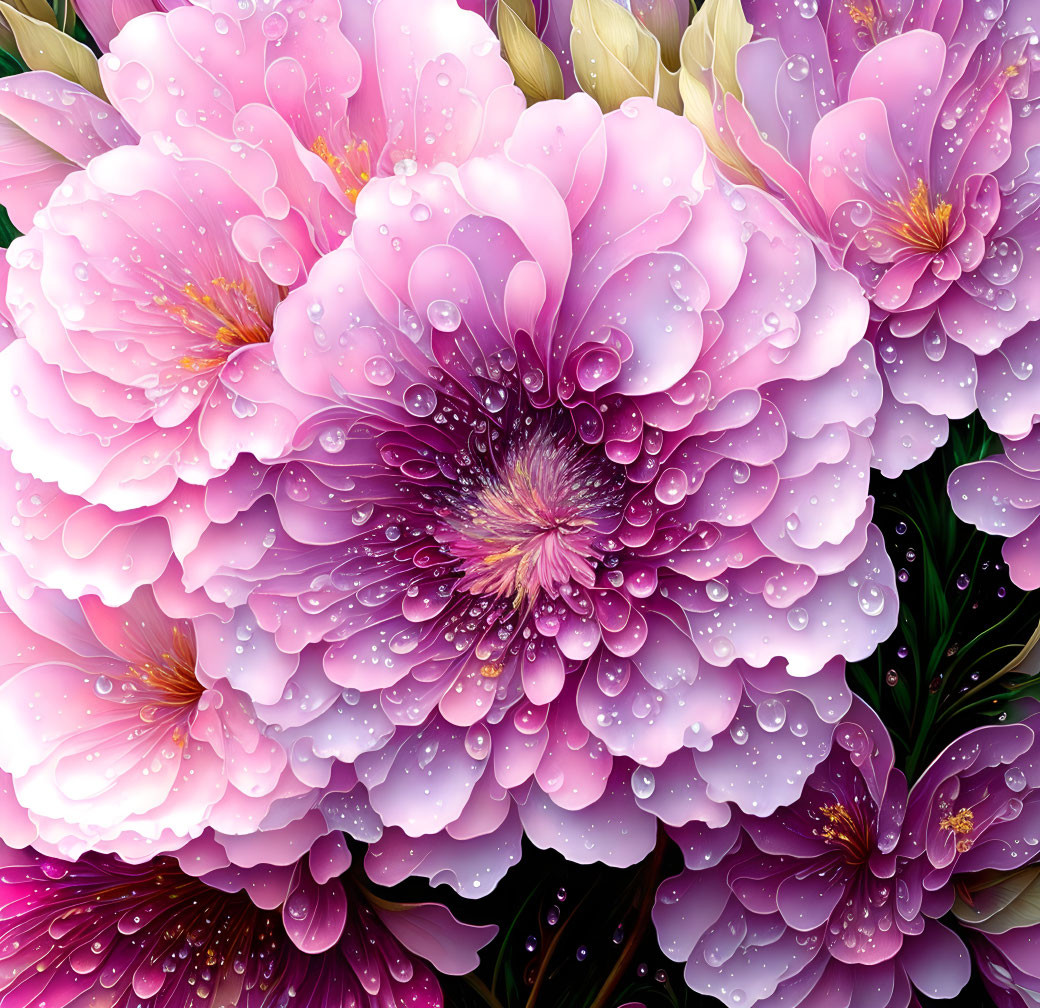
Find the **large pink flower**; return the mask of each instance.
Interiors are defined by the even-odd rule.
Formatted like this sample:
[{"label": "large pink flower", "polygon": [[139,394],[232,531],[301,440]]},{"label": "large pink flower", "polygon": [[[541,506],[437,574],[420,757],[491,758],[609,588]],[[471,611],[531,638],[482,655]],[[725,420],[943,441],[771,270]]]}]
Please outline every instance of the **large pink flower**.
[{"label": "large pink flower", "polygon": [[730,97],[720,123],[767,183],[858,277],[871,298],[879,327],[874,337],[887,387],[885,413],[876,441],[877,463],[889,476],[928,455],[943,438],[946,417],[963,417],[977,408],[995,432],[1021,438],[1040,411],[1040,390],[1027,363],[1035,353],[1040,302],[1036,294],[1040,265],[1032,151],[1040,138],[1032,111],[1038,92],[1035,5],[1029,0],[963,5],[957,0],[918,5],[881,0],[812,2],[800,18],[772,0],[751,0],[746,6],[757,36],[737,57],[738,76],[744,85],[744,107]]},{"label": "large pink flower", "polygon": [[[235,625],[253,642],[258,662],[228,661],[233,683],[269,702],[310,682],[316,668],[351,696],[338,715],[376,812],[412,837],[451,827],[477,799],[493,827],[507,820],[507,789],[522,795],[521,818],[538,843],[563,843],[586,860],[599,839],[620,858],[638,857],[646,839],[632,788],[654,807],[655,786],[632,777],[638,765],[658,767],[680,753],[673,775],[697,780],[687,817],[728,796],[763,814],[802,787],[802,762],[822,759],[830,726],[847,708],[840,659],[866,655],[895,625],[892,570],[870,521],[868,434],[881,389],[862,333],[867,312],[851,278],[826,266],[808,239],[767,196],[718,181],[695,128],[643,102],[603,117],[589,98],[528,109],[505,155],[368,185],[353,233],[282,305],[273,344],[278,367],[298,389],[330,404],[303,424],[290,459],[269,469],[244,460],[206,488],[206,512],[215,522],[184,562],[186,585],[237,606]],[[750,734],[763,769],[753,780],[735,770]],[[699,759],[734,729],[734,748]],[[239,633],[218,632],[229,649]]]},{"label": "large pink flower", "polygon": [[279,186],[293,211],[304,216],[322,253],[334,248],[350,229],[357,197],[369,179],[443,162],[460,163],[470,156],[491,153],[510,134],[524,102],[484,20],[447,0],[308,0],[304,2],[215,0],[133,19],[113,41],[100,66],[107,93],[132,126],[142,134],[155,129],[191,152],[210,133],[262,147],[279,166]]},{"label": "large pink flower", "polygon": [[[355,6],[346,18],[336,0],[315,0],[286,14],[277,3],[213,10],[196,6],[135,18],[113,44],[113,55],[104,61],[107,88],[116,107],[107,120],[102,101],[67,88],[42,94],[43,79],[24,84],[60,150],[71,147],[71,160],[41,155],[31,144],[7,145],[17,208],[37,206],[58,186],[32,231],[12,246],[8,302],[22,336],[5,359],[4,427],[15,468],[120,512],[153,505],[178,492],[177,481],[198,484],[225,470],[242,451],[268,458],[282,453],[306,404],[277,376],[268,347],[277,305],[319,255],[337,246],[351,228],[358,194],[370,177],[494,151],[511,129],[523,102],[483,20],[444,1],[416,7],[393,0]],[[67,110],[49,112],[70,102],[92,129],[71,144]],[[99,149],[134,140],[134,129],[151,139],[95,157]],[[13,103],[18,91],[0,93],[0,112]],[[28,171],[43,159],[46,169],[39,178]],[[90,169],[68,177],[74,161]]]},{"label": "large pink flower", "polygon": [[304,800],[294,819],[319,800],[312,787],[293,776],[284,747],[264,735],[249,698],[220,679],[208,676],[197,664],[195,633],[190,621],[169,619],[157,606],[150,590],[142,587],[122,609],[110,609],[90,595],[72,603],[56,592],[39,589],[26,598],[11,593],[3,620],[3,658],[0,693],[5,729],[0,735],[0,768],[11,777],[11,792],[25,811],[23,816],[4,816],[3,837],[28,839],[42,849],[72,858],[89,849],[114,852],[126,859],[139,860],[178,848],[207,829],[230,836],[255,833],[279,802],[294,808]]},{"label": "large pink flower", "polygon": [[277,375],[269,345],[275,310],[286,290],[241,253],[239,235],[263,214],[275,176],[266,155],[214,142],[208,158],[182,158],[148,141],[112,150],[63,182],[29,233],[11,245],[7,301],[19,335],[3,355],[4,394],[1,421],[15,468],[59,485],[62,490],[123,510],[159,503],[182,481],[198,484],[226,470],[241,451],[277,457],[290,441],[303,399]]}]

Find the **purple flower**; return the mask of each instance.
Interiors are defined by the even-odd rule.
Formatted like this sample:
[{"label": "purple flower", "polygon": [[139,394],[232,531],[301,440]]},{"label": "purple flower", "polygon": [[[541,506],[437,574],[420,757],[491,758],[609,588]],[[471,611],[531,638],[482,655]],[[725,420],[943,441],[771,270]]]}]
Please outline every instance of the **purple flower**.
[{"label": "purple flower", "polygon": [[[184,874],[173,861],[162,859],[130,866],[108,856],[90,854],[73,863],[48,859],[31,850],[0,849],[0,997],[7,1008],[105,1003],[109,1008],[137,1008],[141,1005],[237,1005],[241,1008],[278,1008],[289,1003],[306,1008],[345,1004],[374,1008],[390,1005],[441,1008],[441,990],[425,958],[445,973],[466,973],[477,964],[476,950],[493,936],[495,929],[463,926],[443,906],[391,904],[368,896],[352,882],[323,877],[319,886],[304,863],[296,867],[293,877],[303,875],[309,884],[288,895],[278,871],[235,880],[224,891]],[[307,953],[313,927],[324,933]]]},{"label": "purple flower", "polygon": [[888,390],[875,438],[876,462],[888,476],[927,456],[944,437],[946,417],[963,417],[977,408],[994,431],[1014,437],[1025,435],[1040,409],[1040,395],[1028,364],[1037,346],[1038,221],[1034,194],[1036,129],[1030,116],[1039,89],[1033,79],[1037,58],[1035,6],[1027,0],[965,5],[944,1],[923,5],[874,0],[813,0],[795,17],[787,3],[754,0],[745,7],[756,28],[756,39],[739,52],[737,68],[744,92],[743,105],[730,99],[718,123],[767,183],[830,248],[833,256],[856,274],[871,299],[878,326],[872,335]]},{"label": "purple flower", "polygon": [[[355,763],[383,822],[416,837],[451,828],[472,839],[508,822],[511,793],[535,842],[565,846],[574,856],[634,860],[653,842],[651,811],[670,796],[635,766],[655,767],[698,792],[670,818],[717,817],[715,801],[731,797],[757,814],[795,797],[848,703],[840,659],[864,655],[891,631],[895,617],[892,569],[869,518],[867,435],[880,388],[862,333],[867,309],[850,277],[830,268],[770,198],[717,179],[695,128],[640,100],[604,118],[588,97],[528,109],[505,155],[370,183],[359,197],[354,232],[282,305],[271,347],[288,382],[329,406],[304,420],[287,461],[267,468],[245,460],[206,488],[205,512],[214,522],[183,561],[187,587],[237,607],[232,627],[213,624],[212,646],[224,645],[230,681],[263,703],[292,708],[320,670],[342,692],[334,729],[299,726],[300,736]],[[768,771],[745,771],[754,750]],[[248,660],[231,652],[248,639]]]},{"label": "purple flower", "polygon": [[[958,917],[983,929],[971,932],[976,955],[999,963],[1001,953],[980,952],[988,942],[1014,956],[1031,945],[1035,928],[1013,938],[983,933],[985,914],[972,909],[972,891],[992,900],[994,877],[1004,880],[1040,855],[1040,746],[1035,735],[1040,719],[1035,713],[1022,724],[994,725],[970,732],[946,748],[907,793],[906,779],[893,765],[893,746],[877,715],[857,698],[848,717],[835,728],[833,752],[811,775],[799,800],[766,819],[739,816],[720,831],[693,825],[672,832],[684,850],[688,870],[661,885],[654,914],[663,950],[675,960],[687,960],[686,979],[692,988],[738,1005],[825,1005],[852,985],[862,1008],[906,1008],[912,987],[931,997],[953,997],[969,978],[969,954],[961,940],[937,919],[947,913],[960,893]],[[1029,971],[1019,958],[1019,976]]]}]

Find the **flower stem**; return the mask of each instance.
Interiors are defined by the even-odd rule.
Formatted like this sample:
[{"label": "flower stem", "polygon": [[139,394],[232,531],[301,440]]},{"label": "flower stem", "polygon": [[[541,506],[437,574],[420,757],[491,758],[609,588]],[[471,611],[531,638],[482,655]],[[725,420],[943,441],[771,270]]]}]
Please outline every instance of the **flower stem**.
[{"label": "flower stem", "polygon": [[474,973],[470,973],[463,978],[465,982],[479,994],[490,1008],[505,1008],[493,992],[481,978]]},{"label": "flower stem", "polygon": [[650,922],[657,880],[667,847],[668,837],[662,825],[659,824],[656,846],[639,875],[647,878],[650,884],[641,887],[643,894],[637,918],[623,950],[589,1008],[606,1008],[616,989],[630,966]]}]

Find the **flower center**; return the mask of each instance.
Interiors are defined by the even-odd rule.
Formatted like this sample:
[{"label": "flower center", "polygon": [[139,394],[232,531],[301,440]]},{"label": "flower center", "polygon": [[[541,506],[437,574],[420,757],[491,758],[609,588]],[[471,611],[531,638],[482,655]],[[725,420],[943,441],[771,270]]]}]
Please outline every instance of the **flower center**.
[{"label": "flower center", "polygon": [[542,593],[556,599],[562,586],[572,582],[589,588],[595,584],[595,565],[604,555],[598,542],[616,516],[616,484],[604,478],[596,461],[569,438],[555,438],[544,428],[533,433],[490,471],[467,481],[444,517],[450,530],[442,540],[464,566],[458,589],[495,598],[511,597],[514,608],[533,603]]},{"label": "flower center", "polygon": [[[183,369],[198,372],[223,364],[227,351],[248,345],[268,342],[272,331],[274,304],[265,303],[247,280],[233,281],[217,276],[206,290],[189,281],[172,296],[168,294],[156,295],[153,300],[165,313],[180,322],[187,331],[203,340],[199,352],[183,356],[178,363]],[[223,354],[212,356],[213,346],[227,348]],[[286,292],[279,287],[279,296],[284,297]]]},{"label": "flower center", "polygon": [[940,196],[932,209],[927,184],[919,178],[906,203],[896,200],[889,201],[890,216],[885,224],[886,230],[903,241],[915,251],[940,252],[946,245],[949,233],[949,223],[952,207]]},{"label": "flower center", "polygon": [[873,0],[860,0],[860,3],[848,3],[848,12],[851,20],[870,36],[872,43],[876,44],[878,40],[877,29],[878,18],[874,6]]},{"label": "flower center", "polygon": [[[10,880],[13,902],[9,901],[1,934],[17,948],[27,935],[47,935],[34,948],[35,958],[16,957],[0,982],[0,991],[35,984],[34,976],[60,974],[70,955],[93,962],[105,953],[119,957],[120,965],[100,987],[86,988],[84,1000],[114,1004],[165,1003],[178,1000],[170,994],[178,989],[195,992],[180,1003],[228,1005],[255,1001],[249,991],[264,992],[272,988],[271,997],[259,997],[255,1003],[276,1003],[290,983],[283,975],[296,958],[277,913],[256,908],[244,893],[225,893],[184,874],[173,860],[164,857],[141,865],[124,864],[111,857],[89,856],[73,865],[36,858],[28,865],[4,868],[5,881]],[[117,931],[117,919],[134,920],[136,940]],[[144,999],[134,996],[133,984],[148,983],[150,992]],[[24,993],[13,1000],[29,1005],[31,995]],[[88,976],[96,984],[97,966]]]},{"label": "flower center", "polygon": [[968,808],[962,808],[955,813],[950,814],[941,819],[939,825],[941,830],[952,832],[956,838],[956,851],[963,853],[971,848],[973,841],[968,835],[974,830],[974,815],[972,810]]},{"label": "flower center", "polygon": [[868,861],[871,848],[870,827],[858,805],[854,805],[851,811],[841,802],[820,806],[818,810],[826,824],[813,832],[827,843],[840,849],[846,863],[852,866],[861,866]]},{"label": "flower center", "polygon": [[352,203],[355,203],[362,188],[371,179],[371,170],[369,146],[366,140],[348,142],[338,153],[331,149],[325,137],[320,134],[312,144],[310,149],[328,165],[335,175],[344,193]]},{"label": "flower center", "polygon": [[[140,712],[140,720],[151,723],[170,715],[179,718],[192,710],[204,691],[195,674],[196,659],[194,641],[174,624],[170,648],[156,657],[128,666],[130,681],[137,700],[142,704]],[[174,729],[174,742],[183,746],[187,737],[185,725],[178,723]]]}]

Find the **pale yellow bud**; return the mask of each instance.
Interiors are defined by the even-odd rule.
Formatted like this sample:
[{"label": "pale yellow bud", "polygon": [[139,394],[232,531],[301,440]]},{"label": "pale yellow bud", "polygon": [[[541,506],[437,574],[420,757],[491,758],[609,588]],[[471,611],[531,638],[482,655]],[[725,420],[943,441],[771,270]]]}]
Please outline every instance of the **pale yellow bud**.
[{"label": "pale yellow bud", "polygon": [[665,68],[673,72],[679,69],[679,48],[683,32],[689,21],[689,4],[684,5],[688,8],[685,16],[680,22],[679,11],[674,0],[632,0],[630,6],[636,19],[657,38],[661,48],[661,61]]},{"label": "pale yellow bud", "polygon": [[728,94],[740,101],[742,96],[736,73],[737,52],[751,39],[752,27],[743,14],[739,0],[707,0],[694,17],[682,40],[680,51],[679,87],[685,116],[700,129],[709,147],[716,156],[737,173],[757,185],[762,185],[761,176],[740,151],[725,125],[724,105]]},{"label": "pale yellow bud", "polygon": [[656,37],[627,10],[611,0],[574,0],[571,10],[572,31],[570,41],[575,73],[579,85],[596,100],[604,111],[616,110],[628,98],[642,96],[653,98],[662,106],[681,115],[681,103],[677,90],[661,62],[661,47]]},{"label": "pale yellow bud", "polygon": [[529,106],[539,101],[564,98],[564,85],[562,72],[554,53],[537,37],[536,14],[532,0],[499,0],[497,7],[497,32],[501,41],[503,56],[513,72],[515,82],[525,96]]}]

